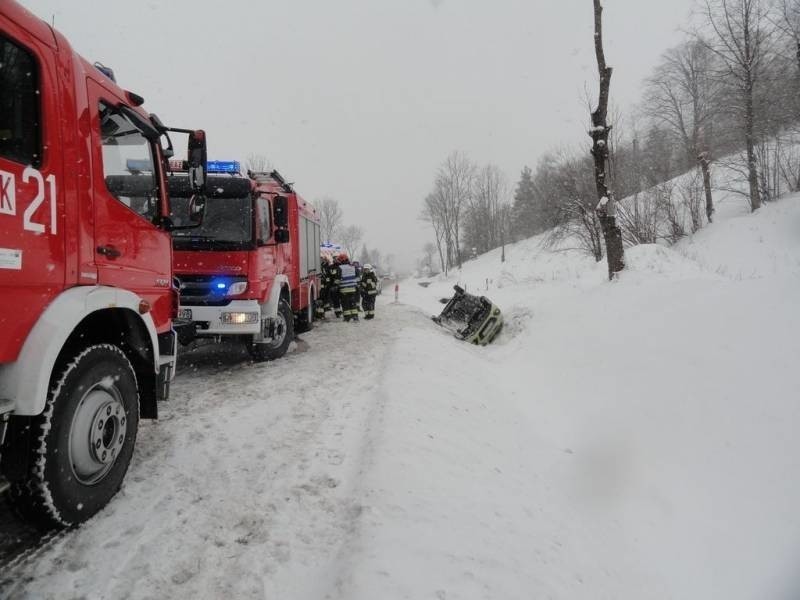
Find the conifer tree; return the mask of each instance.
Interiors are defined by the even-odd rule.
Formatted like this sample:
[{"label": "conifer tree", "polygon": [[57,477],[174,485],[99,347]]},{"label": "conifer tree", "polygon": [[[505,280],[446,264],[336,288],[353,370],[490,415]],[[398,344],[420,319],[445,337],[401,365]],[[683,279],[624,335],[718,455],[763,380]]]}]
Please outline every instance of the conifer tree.
[{"label": "conifer tree", "polygon": [[522,238],[531,236],[537,233],[535,194],[535,189],[531,169],[526,165],[522,171],[519,182],[517,184],[514,194],[514,198],[512,211],[513,215],[512,232],[516,238]]}]

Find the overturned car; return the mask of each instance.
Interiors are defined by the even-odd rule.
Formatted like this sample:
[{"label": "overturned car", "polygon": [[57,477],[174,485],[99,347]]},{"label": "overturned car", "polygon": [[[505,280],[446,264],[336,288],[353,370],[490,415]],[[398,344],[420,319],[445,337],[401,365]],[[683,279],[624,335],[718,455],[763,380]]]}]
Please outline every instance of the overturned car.
[{"label": "overturned car", "polygon": [[500,309],[483,296],[478,297],[467,293],[460,286],[454,285],[455,295],[448,300],[442,300],[447,303],[440,315],[432,317],[433,321],[452,332],[457,338],[474,344],[485,345],[493,341],[500,332],[503,325],[503,319]]}]

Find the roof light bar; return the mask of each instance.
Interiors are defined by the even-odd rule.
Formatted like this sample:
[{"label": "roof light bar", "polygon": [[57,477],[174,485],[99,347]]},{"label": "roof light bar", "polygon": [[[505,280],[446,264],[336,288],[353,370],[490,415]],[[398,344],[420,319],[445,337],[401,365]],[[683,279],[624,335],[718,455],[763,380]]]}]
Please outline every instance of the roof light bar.
[{"label": "roof light bar", "polygon": [[[241,166],[239,161],[207,161],[207,173],[212,174],[226,173],[229,174],[241,174]],[[187,161],[179,159],[171,159],[169,162],[169,167],[172,172],[187,172],[188,168]]]},{"label": "roof light bar", "polygon": [[240,163],[237,161],[207,161],[207,169],[208,173],[226,173],[237,174],[241,173]]}]

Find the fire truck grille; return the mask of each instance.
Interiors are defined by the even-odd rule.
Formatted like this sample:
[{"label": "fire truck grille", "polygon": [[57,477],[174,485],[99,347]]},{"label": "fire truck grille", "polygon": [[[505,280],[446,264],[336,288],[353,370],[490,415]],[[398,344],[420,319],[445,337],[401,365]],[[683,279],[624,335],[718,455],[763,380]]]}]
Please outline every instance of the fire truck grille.
[{"label": "fire truck grille", "polygon": [[180,301],[183,306],[227,306],[232,300],[226,295],[232,284],[247,281],[246,277],[239,277],[212,275],[177,275],[180,282]]}]

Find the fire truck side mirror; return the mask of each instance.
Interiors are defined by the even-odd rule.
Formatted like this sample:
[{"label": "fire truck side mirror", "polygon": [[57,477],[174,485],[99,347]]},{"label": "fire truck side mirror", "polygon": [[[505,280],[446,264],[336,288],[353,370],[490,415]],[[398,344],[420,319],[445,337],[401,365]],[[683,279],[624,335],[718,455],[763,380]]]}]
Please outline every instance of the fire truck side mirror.
[{"label": "fire truck side mirror", "polygon": [[194,225],[201,225],[203,221],[206,207],[206,196],[199,194],[194,194],[189,201],[188,211],[189,221]]},{"label": "fire truck side mirror", "polygon": [[274,197],[273,204],[274,221],[276,228],[281,229],[288,228],[288,201],[286,197],[278,195]]},{"label": "fire truck side mirror", "polygon": [[290,233],[288,229],[277,229],[274,235],[276,244],[282,244],[290,242]]},{"label": "fire truck side mirror", "polygon": [[202,195],[205,191],[205,186],[207,179],[207,150],[206,135],[203,130],[195,130],[189,134],[187,154],[188,174],[190,183],[194,192]]}]

